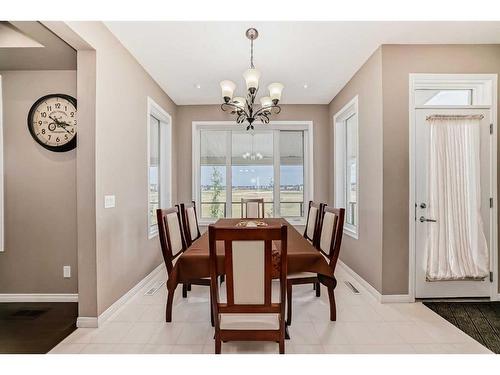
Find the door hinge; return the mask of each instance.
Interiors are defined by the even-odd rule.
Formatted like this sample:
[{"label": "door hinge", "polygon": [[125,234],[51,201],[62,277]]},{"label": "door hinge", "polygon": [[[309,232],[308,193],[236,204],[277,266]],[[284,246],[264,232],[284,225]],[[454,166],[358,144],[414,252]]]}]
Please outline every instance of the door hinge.
[{"label": "door hinge", "polygon": [[489,128],[490,130],[490,134],[493,134],[493,124],[491,123]]},{"label": "door hinge", "polygon": [[490,208],[493,208],[493,198],[490,198],[489,200]]},{"label": "door hinge", "polygon": [[490,272],[489,274],[489,278],[490,282],[493,282],[493,272]]}]

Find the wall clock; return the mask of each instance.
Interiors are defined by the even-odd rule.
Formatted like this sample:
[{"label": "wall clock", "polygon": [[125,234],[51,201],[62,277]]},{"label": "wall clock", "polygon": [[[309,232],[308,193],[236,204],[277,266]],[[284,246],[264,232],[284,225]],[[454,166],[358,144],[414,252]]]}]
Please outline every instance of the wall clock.
[{"label": "wall clock", "polygon": [[77,103],[76,99],[68,95],[62,94],[51,94],[42,97],[33,104],[28,115],[28,128],[35,141],[48,150],[56,152],[63,152],[71,150],[76,147],[77,124]]}]

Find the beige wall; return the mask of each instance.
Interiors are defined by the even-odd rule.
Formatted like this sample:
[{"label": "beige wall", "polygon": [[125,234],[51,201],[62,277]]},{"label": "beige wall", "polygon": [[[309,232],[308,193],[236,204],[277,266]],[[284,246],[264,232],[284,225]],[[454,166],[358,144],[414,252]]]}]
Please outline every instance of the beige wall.
[{"label": "beige wall", "polygon": [[[52,93],[64,93],[76,97],[76,71],[0,71],[2,79],[3,103],[4,162],[5,242],[5,252],[0,253],[0,293],[77,293],[78,270],[77,265],[76,174],[76,150],[60,153],[48,151],[35,142],[27,129],[27,117],[29,110],[35,101],[42,96]],[[70,279],[63,279],[63,265],[71,266],[72,274]]]},{"label": "beige wall", "polygon": [[[95,49],[96,66],[95,111],[95,166],[96,256],[97,314],[101,314],[105,310],[162,262],[158,237],[148,240],[147,223],[148,202],[147,173],[147,97],[149,96],[172,115],[174,129],[176,125],[176,106],[165,93],[101,22],[68,22],[69,27]],[[104,195],[116,194],[116,208],[104,209]],[[173,198],[176,199],[176,190],[174,185]],[[173,174],[176,175],[175,160]],[[175,143],[173,150],[175,156],[176,148]]]},{"label": "beige wall", "polygon": [[[283,105],[281,114],[273,118],[273,120],[282,120],[297,121],[304,120],[313,121],[314,175],[314,199],[320,201],[328,201],[329,177],[329,144],[330,135],[327,105]],[[191,105],[178,107],[174,138],[178,146],[177,156],[178,160],[178,170],[183,172],[177,175],[178,202],[190,201],[192,197],[192,121],[234,121],[233,117],[224,113],[218,105]]]},{"label": "beige wall", "polygon": [[409,110],[408,97],[409,73],[500,73],[500,46],[496,45],[383,45],[382,52],[384,146],[384,198],[383,283],[382,288],[383,294],[406,294],[408,290],[408,245],[409,155],[408,143],[409,139]]},{"label": "beige wall", "polygon": [[[382,147],[382,56],[380,47],[374,53],[332,101],[329,106],[329,126],[333,128],[333,116],[358,94],[359,166],[359,240],[344,234],[340,259],[378,290],[382,291],[382,180],[383,170]],[[334,145],[333,142],[327,155],[332,161],[330,168],[332,174],[329,204],[333,204],[334,196],[333,175]]]}]

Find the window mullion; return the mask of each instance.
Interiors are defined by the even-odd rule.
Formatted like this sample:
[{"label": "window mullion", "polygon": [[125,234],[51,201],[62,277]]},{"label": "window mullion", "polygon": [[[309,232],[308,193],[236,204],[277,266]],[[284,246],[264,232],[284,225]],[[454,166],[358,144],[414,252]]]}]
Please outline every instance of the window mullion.
[{"label": "window mullion", "polygon": [[280,131],[278,130],[274,130],[273,139],[273,173],[274,177],[273,194],[273,217],[281,217],[280,200],[280,158],[281,154],[279,144],[280,146],[280,139],[279,141]]},{"label": "window mullion", "polygon": [[232,131],[226,131],[226,208],[225,217],[232,217]]}]

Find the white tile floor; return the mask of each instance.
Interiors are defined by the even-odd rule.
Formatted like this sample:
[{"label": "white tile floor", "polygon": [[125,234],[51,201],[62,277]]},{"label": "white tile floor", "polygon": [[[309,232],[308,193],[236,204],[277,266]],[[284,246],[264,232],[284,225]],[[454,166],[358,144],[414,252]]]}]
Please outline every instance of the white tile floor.
[{"label": "white tile floor", "polygon": [[[293,323],[289,329],[291,337],[285,344],[287,353],[476,353],[491,353],[490,351],[420,303],[408,304],[380,304],[360,287],[361,295],[354,295],[342,281],[347,280],[357,284],[339,268],[336,275],[339,281],[336,291],[337,311],[337,322],[330,322],[327,292],[323,286],[321,298],[316,298],[310,285],[294,287]],[[164,285],[154,296],[144,296],[145,288],[139,292],[98,329],[79,328],[49,353],[214,353],[213,331],[209,319],[208,288],[194,286],[187,299],[182,299],[179,286],[174,302],[173,323],[164,322],[166,294]],[[248,342],[230,342],[222,345],[222,353],[278,353],[278,345],[274,343]]]}]

